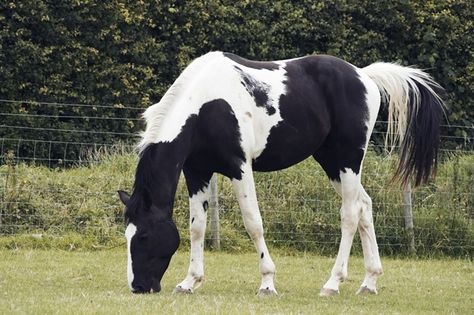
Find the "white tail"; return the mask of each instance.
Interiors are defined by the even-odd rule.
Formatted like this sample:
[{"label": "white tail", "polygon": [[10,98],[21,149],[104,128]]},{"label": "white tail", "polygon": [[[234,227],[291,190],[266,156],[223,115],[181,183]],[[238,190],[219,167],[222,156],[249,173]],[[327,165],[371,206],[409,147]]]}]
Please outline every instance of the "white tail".
[{"label": "white tail", "polygon": [[384,102],[388,104],[388,124],[386,140],[386,146],[391,150],[400,143],[401,147],[400,162],[396,176],[401,178],[403,183],[407,182],[411,174],[416,173],[416,185],[426,181],[433,170],[431,166],[435,166],[439,140],[439,126],[443,110],[443,101],[436,91],[442,91],[441,86],[434,81],[431,76],[419,69],[406,67],[391,63],[374,63],[362,69],[378,86]]},{"label": "white tail", "polygon": [[407,129],[409,105],[411,99],[415,116],[420,106],[421,100],[420,90],[417,86],[422,86],[442,104],[442,99],[432,88],[442,89],[440,85],[433,80],[430,75],[419,69],[411,67],[404,67],[394,63],[388,63],[376,62],[362,69],[377,85],[381,93],[383,99],[388,105],[388,126],[385,146],[392,150],[395,146],[403,141]]}]

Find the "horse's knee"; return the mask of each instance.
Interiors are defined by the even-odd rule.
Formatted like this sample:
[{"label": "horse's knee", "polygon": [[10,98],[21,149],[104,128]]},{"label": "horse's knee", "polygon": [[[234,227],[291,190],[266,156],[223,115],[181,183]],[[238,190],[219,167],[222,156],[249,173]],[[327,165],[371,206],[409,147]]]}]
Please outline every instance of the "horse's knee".
[{"label": "horse's knee", "polygon": [[251,239],[254,241],[261,239],[263,236],[263,226],[260,224],[251,223],[247,223],[246,226],[247,231]]},{"label": "horse's knee", "polygon": [[351,233],[355,233],[356,230],[360,219],[360,216],[357,210],[353,208],[348,208],[344,207],[342,208],[341,209],[341,229],[344,231],[348,231]]},{"label": "horse's knee", "polygon": [[367,195],[365,195],[361,200],[362,207],[361,208],[361,215],[360,219],[359,226],[365,230],[366,230],[373,227],[372,206],[372,199]]},{"label": "horse's knee", "polygon": [[367,212],[371,213],[372,211],[372,205],[373,207],[372,199],[363,189],[362,192],[360,196],[360,200],[362,204],[362,208],[363,212]]},{"label": "horse's knee", "polygon": [[263,222],[258,212],[248,211],[243,210],[242,212],[243,216],[244,224],[247,231],[252,240],[257,240],[262,237],[263,237]]},{"label": "horse's knee", "polygon": [[190,225],[189,229],[191,238],[194,239],[199,238],[204,236],[206,225],[206,220],[205,216],[204,218],[200,216],[193,216],[190,221]]}]

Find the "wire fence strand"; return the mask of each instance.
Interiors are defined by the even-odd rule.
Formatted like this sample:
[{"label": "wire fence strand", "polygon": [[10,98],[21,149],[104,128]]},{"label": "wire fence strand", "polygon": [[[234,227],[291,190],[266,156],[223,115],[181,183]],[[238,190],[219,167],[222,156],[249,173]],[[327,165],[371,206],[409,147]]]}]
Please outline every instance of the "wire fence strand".
[{"label": "wire fence strand", "polygon": [[[0,99],[0,103],[26,106],[61,107],[68,108],[67,114],[8,112],[2,109],[0,115],[0,237],[29,233],[61,236],[71,232],[95,236],[99,243],[115,237],[121,239],[124,228],[123,208],[116,197],[116,190],[132,187],[137,158],[135,148],[139,138],[139,130],[126,128],[110,130],[108,126],[100,123],[124,124],[133,123],[135,127],[142,119],[143,108],[119,105],[103,105],[5,100]],[[342,203],[325,177],[324,171],[311,160],[289,170],[255,175],[259,202],[268,243],[278,246],[290,246],[305,250],[318,250],[324,253],[334,253],[340,239],[339,209]],[[436,182],[413,192],[415,236],[417,247],[428,250],[434,248],[447,254],[472,256],[474,251],[473,235],[474,205],[474,172],[472,144],[474,137],[469,135],[474,126],[442,125],[441,129],[442,153],[447,156],[439,168]],[[364,185],[373,200],[373,214],[380,249],[387,253],[398,253],[407,247],[404,225],[402,189],[388,183],[394,163],[393,157],[384,155],[385,145],[375,140],[369,145],[372,152],[366,158],[363,177]],[[237,201],[233,196],[229,181],[219,176],[219,199],[222,234],[220,238],[224,247],[235,248],[251,245],[244,227]],[[175,200],[175,219],[185,243],[190,241],[185,232],[189,223],[188,196],[184,182],[181,178]],[[109,110],[107,114],[74,116],[74,107]],[[382,138],[386,133],[382,130],[375,130],[372,136]],[[123,117],[123,110],[132,110],[131,117]],[[88,121],[97,122],[97,125],[80,125]],[[452,147],[443,147],[445,142],[454,143]],[[57,123],[59,120],[68,120],[67,124]],[[387,125],[383,120],[376,124]]]}]

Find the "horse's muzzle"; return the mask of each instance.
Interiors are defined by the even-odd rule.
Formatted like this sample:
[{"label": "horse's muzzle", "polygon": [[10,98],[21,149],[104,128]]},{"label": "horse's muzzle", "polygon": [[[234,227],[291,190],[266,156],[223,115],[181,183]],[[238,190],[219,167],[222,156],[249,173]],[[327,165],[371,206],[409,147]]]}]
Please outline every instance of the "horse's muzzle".
[{"label": "horse's muzzle", "polygon": [[137,294],[138,294],[157,293],[161,291],[161,285],[158,283],[157,285],[156,283],[149,289],[148,290],[143,287],[139,286],[135,287],[132,289],[132,293]]}]

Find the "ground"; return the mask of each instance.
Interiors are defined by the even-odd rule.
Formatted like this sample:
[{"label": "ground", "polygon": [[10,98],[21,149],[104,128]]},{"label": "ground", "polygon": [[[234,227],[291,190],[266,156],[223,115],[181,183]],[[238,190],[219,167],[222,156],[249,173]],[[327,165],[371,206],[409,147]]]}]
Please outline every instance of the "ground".
[{"label": "ground", "polygon": [[438,313],[473,314],[474,308],[474,265],[472,261],[447,259],[437,260],[400,259],[382,258],[385,274],[379,279],[379,294],[375,296],[358,296],[354,295],[363,278],[363,260],[358,257],[351,257],[348,282],[341,284],[341,295],[329,298],[322,298],[317,295],[330,271],[333,258],[301,253],[290,256],[286,253],[275,253],[274,258],[277,268],[276,286],[280,296],[271,298],[260,298],[255,295],[260,282],[258,270],[258,257],[252,253],[223,253],[205,252],[206,279],[202,287],[196,290],[194,295],[174,295],[170,292],[186,273],[188,257],[186,252],[180,251],[173,259],[169,270],[162,282],[162,292],[158,294],[134,295],[129,292],[126,280],[126,253],[124,248],[111,250],[79,252],[70,252],[55,250],[0,250],[0,314],[23,313],[35,314],[56,313],[92,313],[101,314],[132,313],[224,314],[294,314],[401,313],[405,314]]}]

